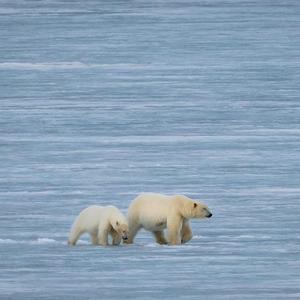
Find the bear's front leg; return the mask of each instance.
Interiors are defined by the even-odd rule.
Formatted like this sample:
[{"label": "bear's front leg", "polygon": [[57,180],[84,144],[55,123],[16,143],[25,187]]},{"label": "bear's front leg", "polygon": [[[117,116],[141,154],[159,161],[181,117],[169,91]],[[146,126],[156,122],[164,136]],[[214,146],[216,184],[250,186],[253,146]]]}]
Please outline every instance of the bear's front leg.
[{"label": "bear's front leg", "polygon": [[185,243],[192,239],[192,235],[193,236],[191,228],[188,220],[184,220],[186,221],[183,221],[183,223],[181,231],[181,243]]},{"label": "bear's front leg", "polygon": [[182,226],[182,217],[174,215],[174,216],[169,217],[167,220],[167,228],[168,244],[171,245],[180,245],[181,243],[181,236],[180,234]]},{"label": "bear's front leg", "polygon": [[101,223],[100,222],[98,229],[98,244],[102,246],[106,246],[108,245],[108,241],[109,227],[105,222]]},{"label": "bear's front leg", "polygon": [[132,244],[134,241],[134,239],[138,231],[140,230],[141,226],[135,219],[129,219],[129,230],[128,239],[123,241],[123,243],[128,244]]}]

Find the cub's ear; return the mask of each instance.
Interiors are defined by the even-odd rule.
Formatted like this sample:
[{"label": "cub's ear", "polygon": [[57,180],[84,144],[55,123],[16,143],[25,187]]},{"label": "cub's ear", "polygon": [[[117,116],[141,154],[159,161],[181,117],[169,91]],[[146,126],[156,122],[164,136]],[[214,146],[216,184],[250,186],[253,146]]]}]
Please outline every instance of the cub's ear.
[{"label": "cub's ear", "polygon": [[117,226],[119,226],[119,222],[117,220],[116,225]]},{"label": "cub's ear", "polygon": [[194,208],[195,208],[199,205],[197,203],[194,203]]}]

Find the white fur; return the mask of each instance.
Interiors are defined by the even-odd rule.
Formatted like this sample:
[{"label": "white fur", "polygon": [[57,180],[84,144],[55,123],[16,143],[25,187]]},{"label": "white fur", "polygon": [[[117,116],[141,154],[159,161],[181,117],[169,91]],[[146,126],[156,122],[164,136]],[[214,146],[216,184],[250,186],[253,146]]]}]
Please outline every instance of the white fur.
[{"label": "white fur", "polygon": [[[182,195],[176,195],[170,196],[153,193],[145,193],[138,196],[131,204],[128,211],[129,233],[128,241],[125,243],[133,243],[134,238],[138,231],[143,228],[153,233],[158,243],[163,244],[180,244],[189,241],[192,237],[192,233],[189,222],[189,219],[194,218],[201,218],[210,217],[211,215],[206,205]],[[164,236],[163,230],[167,228],[167,240]]]},{"label": "white fur", "polygon": [[99,244],[104,246],[108,245],[108,235],[111,235],[113,240],[113,245],[117,245],[120,244],[122,237],[127,239],[128,227],[127,220],[125,216],[121,213],[119,209],[114,206],[98,206],[95,205],[88,207],[81,212],[75,220],[72,226],[68,241],[69,245],[75,245],[79,238],[82,234],[86,233],[90,234],[92,242],[95,245]]}]

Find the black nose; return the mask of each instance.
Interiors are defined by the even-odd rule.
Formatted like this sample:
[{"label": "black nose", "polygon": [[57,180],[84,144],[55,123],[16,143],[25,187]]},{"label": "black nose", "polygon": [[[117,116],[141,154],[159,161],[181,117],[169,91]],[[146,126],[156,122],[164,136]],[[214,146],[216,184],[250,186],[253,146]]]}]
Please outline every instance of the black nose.
[{"label": "black nose", "polygon": [[212,213],[210,213],[207,215],[207,219],[208,218],[212,217]]},{"label": "black nose", "polygon": [[124,235],[123,240],[127,240],[128,238],[129,237],[125,236]]}]

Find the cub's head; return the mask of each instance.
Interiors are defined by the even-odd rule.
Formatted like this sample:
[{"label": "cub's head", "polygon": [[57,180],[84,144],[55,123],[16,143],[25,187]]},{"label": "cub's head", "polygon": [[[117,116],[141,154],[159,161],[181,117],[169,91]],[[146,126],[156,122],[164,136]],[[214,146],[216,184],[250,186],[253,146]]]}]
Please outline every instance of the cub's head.
[{"label": "cub's head", "polygon": [[191,199],[185,196],[177,196],[180,200],[182,209],[181,214],[182,212],[183,217],[188,219],[193,218],[208,218],[212,217],[212,214],[206,205],[198,201],[194,200]]},{"label": "cub's head", "polygon": [[113,227],[114,227],[114,230],[121,236],[123,240],[127,240],[128,238],[128,224],[124,222],[116,221]]}]

